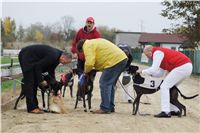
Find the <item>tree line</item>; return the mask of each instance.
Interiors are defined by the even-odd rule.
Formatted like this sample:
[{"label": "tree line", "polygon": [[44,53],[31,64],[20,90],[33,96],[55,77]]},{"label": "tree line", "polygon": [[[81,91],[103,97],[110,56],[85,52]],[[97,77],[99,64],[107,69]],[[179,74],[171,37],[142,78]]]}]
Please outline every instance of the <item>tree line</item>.
[{"label": "tree line", "polygon": [[[32,42],[47,43],[51,43],[64,44],[58,47],[63,48],[71,44],[76,34],[77,30],[73,26],[74,22],[74,18],[70,16],[63,16],[60,21],[53,24],[45,25],[39,22],[32,24],[28,27],[23,27],[23,25],[19,25],[19,27],[17,27],[14,19],[10,17],[6,17],[3,19],[1,19],[1,39],[3,48],[7,48],[9,43],[18,42]],[[187,37],[190,47],[195,48],[200,45],[200,1],[174,1],[170,2],[167,0],[161,2],[164,8],[161,12],[160,15],[172,21],[172,27],[168,29],[161,30],[166,33],[178,33],[183,35]],[[97,28],[100,33],[102,38],[105,38],[115,43],[115,33],[121,31],[121,30],[114,28],[110,28],[106,26],[99,26]],[[174,21],[181,20],[182,23],[177,24],[173,23]]]},{"label": "tree line", "polygon": [[[65,16],[61,18],[60,22],[57,22],[53,24],[45,25],[39,22],[32,24],[28,27],[24,29],[23,25],[19,25],[19,27],[16,27],[16,24],[14,19],[10,17],[6,17],[3,19],[1,19],[1,28],[2,44],[3,48],[11,48],[15,46],[10,46],[10,44],[14,45],[15,43],[13,42],[28,42],[49,43],[58,45],[60,44],[64,44],[61,46],[57,46],[64,49],[67,45],[71,46],[72,42],[75,37],[77,30],[73,27],[74,21],[73,17],[69,16]],[[100,33],[102,38],[105,38],[113,42],[115,41],[115,32],[120,31],[114,28],[110,28],[106,26],[99,26],[97,28]]]}]

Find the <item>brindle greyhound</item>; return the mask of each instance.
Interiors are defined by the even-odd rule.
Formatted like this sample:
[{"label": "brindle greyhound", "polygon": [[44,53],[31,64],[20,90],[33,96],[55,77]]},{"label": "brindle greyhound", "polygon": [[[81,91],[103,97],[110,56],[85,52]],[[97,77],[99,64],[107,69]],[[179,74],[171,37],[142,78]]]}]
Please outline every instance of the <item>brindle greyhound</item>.
[{"label": "brindle greyhound", "polygon": [[67,85],[70,89],[70,95],[72,99],[73,95],[73,91],[74,79],[75,73],[76,75],[78,70],[76,69],[71,69],[73,70],[68,73],[61,75],[61,77],[60,81],[64,87],[63,90],[62,94],[63,98],[66,90]]},{"label": "brindle greyhound", "polygon": [[83,103],[84,111],[87,112],[85,100],[85,95],[87,95],[87,97],[89,109],[91,112],[91,100],[93,88],[93,84],[96,73],[96,70],[91,70],[93,71],[90,71],[87,75],[83,77],[84,79],[84,81],[82,85],[81,86],[79,81],[78,86],[78,88],[76,98],[75,108],[74,109],[78,108],[77,107],[78,101],[79,101],[79,97],[83,98]]},{"label": "brindle greyhound", "polygon": [[[39,87],[41,91],[42,96],[43,108],[45,108],[46,107],[44,98],[44,94],[47,93],[48,99],[47,97],[48,102],[47,100],[48,105],[47,106],[47,111],[49,108],[49,99],[50,93],[53,93],[53,95],[57,95],[58,90],[61,90],[62,86],[62,84],[61,83],[57,81],[48,74],[44,73],[46,74],[43,74],[43,79],[47,81],[48,85],[46,86],[39,85]],[[23,85],[23,80],[21,86],[22,89],[19,96],[16,101],[14,107],[14,109],[17,109],[17,105],[20,99],[22,100],[25,97],[23,87],[24,83]]]}]

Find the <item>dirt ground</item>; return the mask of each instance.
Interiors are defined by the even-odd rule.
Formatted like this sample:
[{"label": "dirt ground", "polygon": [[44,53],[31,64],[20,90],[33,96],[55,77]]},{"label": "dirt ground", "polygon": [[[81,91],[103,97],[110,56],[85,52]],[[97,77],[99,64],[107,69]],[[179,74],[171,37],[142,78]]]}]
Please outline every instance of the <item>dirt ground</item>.
[{"label": "dirt ground", "polygon": [[[195,98],[190,100],[185,100],[179,96],[179,100],[186,106],[187,110],[187,116],[179,118],[174,116],[169,119],[164,119],[154,118],[153,115],[160,112],[160,92],[155,93],[150,95],[146,95],[142,97],[141,102],[148,102],[151,104],[140,104],[139,112],[145,114],[143,113],[147,113],[151,115],[144,116],[137,114],[136,116],[132,115],[132,104],[127,104],[129,103],[123,101],[122,96],[123,88],[118,88],[116,92],[116,98],[115,96],[116,106],[116,112],[109,114],[93,114],[89,112],[83,112],[82,102],[79,102],[77,110],[74,110],[75,98],[70,98],[69,94],[69,90],[67,90],[66,95],[64,99],[68,114],[55,114],[51,113],[37,114],[30,114],[26,112],[25,100],[22,101],[21,100],[17,110],[13,110],[13,106],[10,106],[8,109],[1,112],[1,132],[10,133],[18,133],[25,132],[33,133],[37,132],[42,133],[61,133],[84,132],[121,132],[119,133],[128,132],[166,132],[196,133],[200,133],[200,97]],[[200,78],[192,76],[183,81],[179,88],[184,95],[189,96],[196,94],[200,94]],[[98,73],[95,81],[95,85],[93,93],[92,102],[92,106],[93,110],[98,109],[100,104],[100,90],[98,86],[98,81],[101,74],[102,73]],[[76,92],[76,83],[74,86],[74,96]],[[77,77],[75,77],[75,81],[77,84]],[[41,99],[39,99],[40,105],[41,107]]]}]

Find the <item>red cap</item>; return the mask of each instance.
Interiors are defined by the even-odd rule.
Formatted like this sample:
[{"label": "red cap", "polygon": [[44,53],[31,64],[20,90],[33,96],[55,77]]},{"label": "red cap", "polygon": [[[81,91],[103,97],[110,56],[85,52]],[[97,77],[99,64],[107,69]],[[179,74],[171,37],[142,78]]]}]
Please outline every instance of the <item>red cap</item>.
[{"label": "red cap", "polygon": [[87,23],[88,21],[94,23],[94,18],[92,17],[88,17],[86,20]]}]

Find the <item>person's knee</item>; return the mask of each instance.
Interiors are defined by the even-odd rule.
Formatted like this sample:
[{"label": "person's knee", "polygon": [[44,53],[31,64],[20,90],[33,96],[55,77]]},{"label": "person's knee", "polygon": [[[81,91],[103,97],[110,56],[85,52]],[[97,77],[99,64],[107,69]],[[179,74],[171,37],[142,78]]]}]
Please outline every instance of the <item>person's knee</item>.
[{"label": "person's knee", "polygon": [[169,90],[173,85],[168,84],[163,82],[160,86],[160,89],[163,90]]}]

